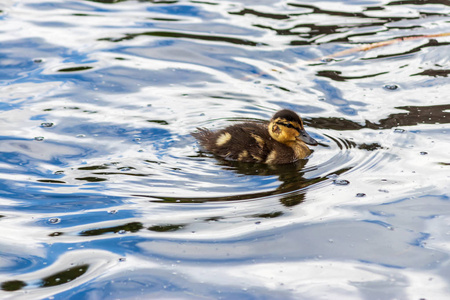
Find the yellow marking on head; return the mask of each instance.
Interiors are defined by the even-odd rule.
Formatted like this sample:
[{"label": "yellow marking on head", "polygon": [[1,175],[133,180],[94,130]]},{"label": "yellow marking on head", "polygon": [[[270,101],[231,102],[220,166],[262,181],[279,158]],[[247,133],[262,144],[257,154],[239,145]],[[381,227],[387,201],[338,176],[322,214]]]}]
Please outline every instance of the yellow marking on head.
[{"label": "yellow marking on head", "polygon": [[239,154],[238,159],[239,161],[242,160],[248,156],[248,152],[249,151],[245,150],[243,151]]},{"label": "yellow marking on head", "polygon": [[268,155],[266,160],[265,163],[270,164],[277,158],[277,154],[276,150],[272,150],[269,155]]},{"label": "yellow marking on head", "polygon": [[265,142],[262,137],[259,136],[255,134],[251,133],[251,136],[255,139],[261,149],[262,147],[263,149]]},{"label": "yellow marking on head", "polygon": [[231,138],[231,134],[227,132],[222,133],[217,139],[216,142],[216,146],[220,146],[219,147],[227,143]]},{"label": "yellow marking on head", "polygon": [[[299,135],[299,133],[296,129],[288,127],[282,124],[288,124],[294,126],[290,123],[283,119],[278,118],[276,119],[271,121],[269,125],[269,134],[270,134],[272,138],[281,143],[286,144],[295,141],[297,136]],[[294,127],[298,127],[298,123],[294,122],[295,123],[292,123],[297,125]]]}]

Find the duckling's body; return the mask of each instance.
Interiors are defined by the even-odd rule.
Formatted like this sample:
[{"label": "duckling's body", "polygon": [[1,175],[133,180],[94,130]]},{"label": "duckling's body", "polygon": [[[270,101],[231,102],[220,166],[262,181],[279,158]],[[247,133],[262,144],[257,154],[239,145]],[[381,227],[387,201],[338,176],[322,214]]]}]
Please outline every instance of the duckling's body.
[{"label": "duckling's body", "polygon": [[314,145],[318,143],[309,136],[303,128],[303,124],[300,118],[295,112],[288,110],[281,110],[274,115],[270,122],[249,122],[233,125],[221,130],[215,131],[214,132],[207,129],[201,129],[197,132],[192,134],[206,150],[225,159],[246,162],[256,162],[270,164],[281,164],[290,163],[306,157],[312,152],[306,145],[306,143]]}]

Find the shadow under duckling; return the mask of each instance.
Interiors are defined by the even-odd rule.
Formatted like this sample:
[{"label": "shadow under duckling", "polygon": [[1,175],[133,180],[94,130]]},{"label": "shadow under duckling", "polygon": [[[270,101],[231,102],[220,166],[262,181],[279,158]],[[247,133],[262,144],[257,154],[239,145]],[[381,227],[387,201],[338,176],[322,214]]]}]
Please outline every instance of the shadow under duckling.
[{"label": "shadow under duckling", "polygon": [[233,161],[265,163],[270,165],[291,163],[307,157],[311,152],[307,145],[318,145],[317,141],[312,138],[305,130],[301,118],[294,112],[287,109],[283,109],[274,114],[273,118],[268,122],[248,122],[233,125],[217,131],[212,131],[202,128],[198,128],[198,132],[191,133],[199,141],[201,146],[208,151],[222,158]]}]

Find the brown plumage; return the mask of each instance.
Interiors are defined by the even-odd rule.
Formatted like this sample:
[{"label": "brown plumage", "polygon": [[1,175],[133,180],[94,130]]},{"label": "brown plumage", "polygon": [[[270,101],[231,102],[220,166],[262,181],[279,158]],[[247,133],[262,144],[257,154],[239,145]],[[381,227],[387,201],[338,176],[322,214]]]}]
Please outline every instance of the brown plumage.
[{"label": "brown plumage", "polygon": [[302,121],[296,113],[290,110],[285,109],[276,113],[269,122],[249,122],[233,125],[221,130],[215,131],[211,131],[207,129],[199,128],[197,132],[191,134],[198,139],[202,147],[208,151],[225,159],[246,162],[256,162],[270,164],[281,164],[290,163],[306,157],[312,152],[305,144],[317,145],[316,141],[308,135],[304,129]]}]

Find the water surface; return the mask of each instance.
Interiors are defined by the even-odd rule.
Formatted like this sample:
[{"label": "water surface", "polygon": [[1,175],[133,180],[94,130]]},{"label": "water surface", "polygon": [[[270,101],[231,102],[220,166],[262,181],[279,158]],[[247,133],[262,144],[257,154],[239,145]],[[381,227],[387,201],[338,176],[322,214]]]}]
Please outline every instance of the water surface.
[{"label": "water surface", "polygon": [[[1,298],[9,299],[140,299],[145,298],[172,299],[444,299],[450,295],[450,213],[449,170],[450,162],[449,41],[449,5],[440,1],[274,1],[36,1],[26,0],[18,2],[8,1],[0,5],[0,74],[2,94],[0,105],[0,220],[2,231],[0,263]],[[310,135],[320,142],[309,158],[294,164],[275,167],[221,161],[202,151],[190,133],[201,127],[216,129],[245,120],[266,120],[281,107],[300,112]],[[389,44],[362,51],[360,46],[396,40]]]}]

